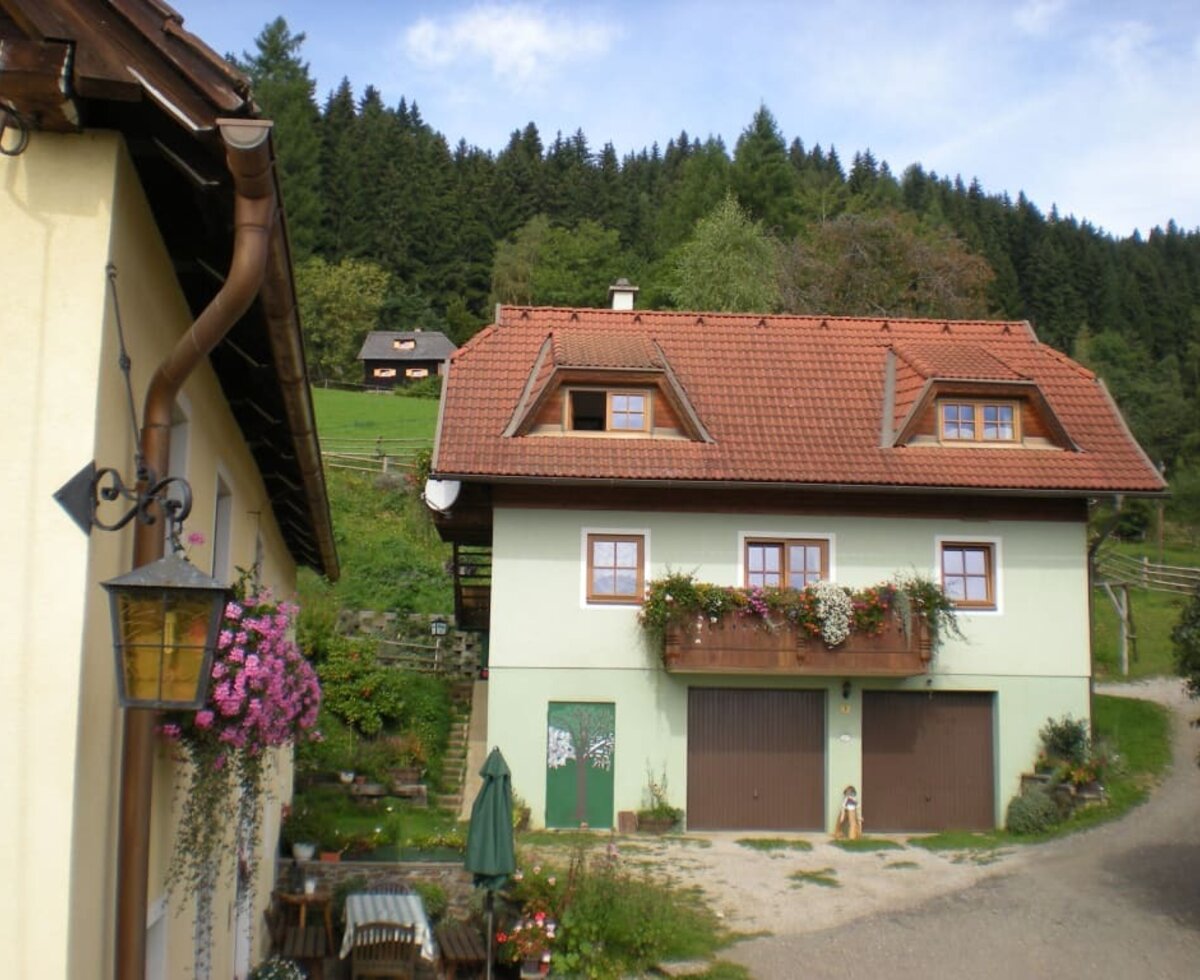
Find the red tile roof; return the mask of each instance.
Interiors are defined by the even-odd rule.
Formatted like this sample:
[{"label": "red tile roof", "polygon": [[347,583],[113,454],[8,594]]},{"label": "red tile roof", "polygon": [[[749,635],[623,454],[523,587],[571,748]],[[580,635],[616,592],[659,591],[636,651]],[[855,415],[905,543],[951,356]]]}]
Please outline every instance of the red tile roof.
[{"label": "red tile roof", "polygon": [[[434,472],[443,478],[658,481],[924,487],[1090,493],[1159,491],[1165,484],[1128,432],[1112,401],[1091,372],[1038,341],[1026,323],[914,320],[501,307],[498,324],[486,328],[454,354],[448,374]],[[504,436],[524,391],[548,380],[548,359],[563,366],[664,367],[671,370],[713,442],[604,437],[571,433],[549,436]],[[885,447],[880,444],[888,351],[897,357],[896,388],[910,399],[929,377],[1000,381],[1029,380],[1036,384],[1080,451],[939,446]],[[548,338],[554,355],[537,363]]]}]

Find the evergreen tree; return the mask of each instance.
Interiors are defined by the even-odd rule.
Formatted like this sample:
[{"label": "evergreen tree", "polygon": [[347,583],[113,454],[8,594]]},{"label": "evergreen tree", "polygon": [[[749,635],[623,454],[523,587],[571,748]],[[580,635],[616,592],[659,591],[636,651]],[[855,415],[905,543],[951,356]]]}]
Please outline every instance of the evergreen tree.
[{"label": "evergreen tree", "polygon": [[787,235],[794,233],[798,224],[795,209],[796,174],[790,162],[786,145],[774,118],[765,105],[760,105],[751,122],[736,144],[730,177],[732,186],[738,200],[752,218],[760,220],[775,233]]},{"label": "evergreen tree", "polygon": [[350,202],[355,180],[355,162],[354,133],[357,121],[353,92],[348,78],[344,77],[337,90],[329,94],[322,116],[321,130],[322,138],[321,167],[324,217],[319,240],[320,251],[325,256],[336,260],[349,252],[352,244],[348,237]]},{"label": "evergreen tree", "polygon": [[293,36],[284,18],[279,17],[265,27],[255,40],[256,54],[244,52],[241,60],[234,63],[250,77],[255,99],[266,117],[274,120],[273,138],[282,193],[288,219],[289,236],[294,258],[299,261],[314,251],[320,239],[323,210],[321,183],[321,143],[318,111],[314,100],[315,84],[309,74],[308,64],[300,59],[299,52],[305,38],[304,32]]}]

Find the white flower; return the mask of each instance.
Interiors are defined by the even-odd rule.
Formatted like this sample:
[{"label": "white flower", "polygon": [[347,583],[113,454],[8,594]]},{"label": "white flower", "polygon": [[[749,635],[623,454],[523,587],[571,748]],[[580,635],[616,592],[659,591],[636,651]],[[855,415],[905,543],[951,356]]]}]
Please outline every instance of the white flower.
[{"label": "white flower", "polygon": [[842,587],[827,581],[820,581],[811,586],[816,602],[816,613],[821,629],[822,639],[830,646],[836,646],[844,641],[849,635],[853,609],[851,598]]}]

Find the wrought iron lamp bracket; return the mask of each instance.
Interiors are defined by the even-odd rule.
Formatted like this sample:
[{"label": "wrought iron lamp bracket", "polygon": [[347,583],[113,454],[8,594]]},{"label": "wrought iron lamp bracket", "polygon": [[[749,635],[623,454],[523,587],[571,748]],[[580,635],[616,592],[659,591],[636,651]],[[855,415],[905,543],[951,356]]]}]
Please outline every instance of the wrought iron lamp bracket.
[{"label": "wrought iron lamp bracket", "polygon": [[[136,518],[142,524],[153,525],[157,519],[151,506],[157,502],[166,516],[173,548],[177,553],[183,550],[180,538],[183,523],[190,514],[192,506],[192,492],[186,478],[169,476],[158,481],[151,469],[139,465],[137,483],[132,487],[126,484],[120,472],[116,468],[107,467],[97,470],[91,481],[91,524],[104,530],[113,531],[121,529]],[[119,500],[131,502],[132,506],[111,523],[100,518],[99,511],[102,504]],[[173,486],[178,488],[178,497],[172,496],[169,491]]]}]

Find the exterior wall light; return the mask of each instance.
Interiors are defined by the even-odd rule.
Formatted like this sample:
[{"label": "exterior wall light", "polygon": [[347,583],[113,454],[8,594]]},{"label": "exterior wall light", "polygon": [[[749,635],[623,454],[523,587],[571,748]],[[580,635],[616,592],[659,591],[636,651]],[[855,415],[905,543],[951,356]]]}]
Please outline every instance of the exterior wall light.
[{"label": "exterior wall light", "polygon": [[199,710],[205,703],[212,664],[228,592],[221,583],[205,575],[183,557],[175,553],[102,584],[110,598],[118,698],[122,708]]},{"label": "exterior wall light", "polygon": [[439,616],[430,621],[430,634],[435,637],[439,638],[444,637],[449,633],[449,625],[447,621]]}]

